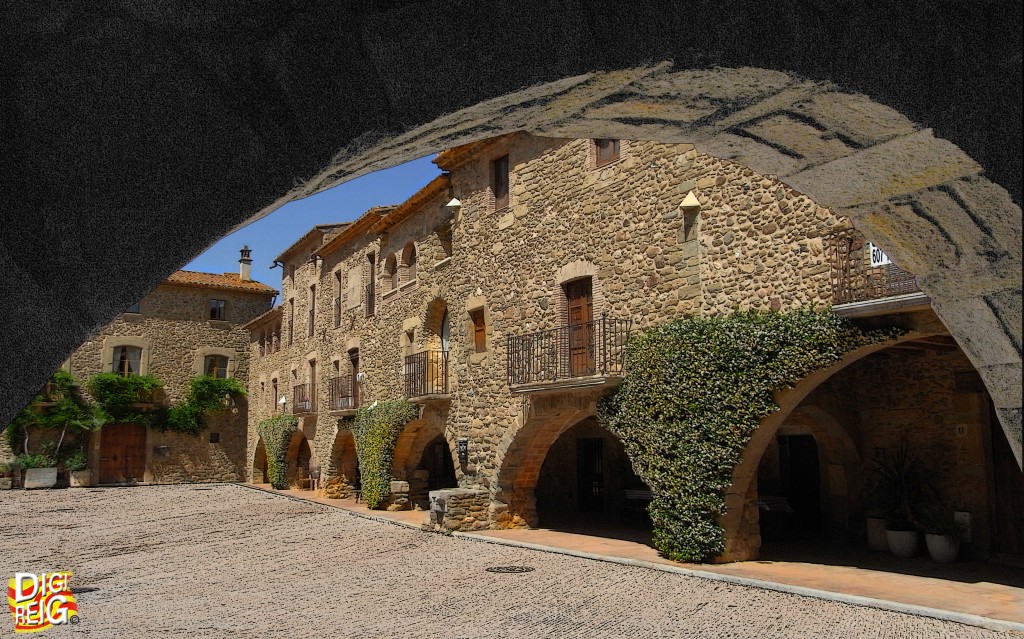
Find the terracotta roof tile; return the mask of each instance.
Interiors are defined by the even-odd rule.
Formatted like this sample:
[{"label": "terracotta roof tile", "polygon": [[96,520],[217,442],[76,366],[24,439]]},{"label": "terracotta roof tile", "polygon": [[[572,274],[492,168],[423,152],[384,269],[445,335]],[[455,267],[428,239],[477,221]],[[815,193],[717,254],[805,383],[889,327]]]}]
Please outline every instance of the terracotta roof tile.
[{"label": "terracotta roof tile", "polygon": [[256,281],[243,281],[237,273],[225,274],[216,274],[183,270],[179,270],[170,275],[165,282],[169,284],[202,287],[226,289],[274,295],[278,292],[272,287]]}]

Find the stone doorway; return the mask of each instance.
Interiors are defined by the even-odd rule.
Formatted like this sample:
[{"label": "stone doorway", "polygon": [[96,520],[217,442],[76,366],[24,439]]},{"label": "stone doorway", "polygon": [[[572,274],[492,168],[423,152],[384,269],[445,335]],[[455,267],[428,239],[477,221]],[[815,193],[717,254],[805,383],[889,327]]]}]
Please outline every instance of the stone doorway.
[{"label": "stone doorway", "polygon": [[257,484],[269,483],[269,468],[267,452],[263,439],[259,438],[254,455],[251,482]]},{"label": "stone doorway", "polygon": [[432,440],[425,448],[417,470],[426,471],[426,478],[429,491],[458,487],[451,450],[446,439],[442,434]]},{"label": "stone doorway", "polygon": [[594,417],[589,417],[569,428],[559,436],[547,451],[535,489],[538,526],[587,534],[649,541],[650,523],[646,510],[650,491],[636,474],[620,440],[612,433],[599,425]]}]

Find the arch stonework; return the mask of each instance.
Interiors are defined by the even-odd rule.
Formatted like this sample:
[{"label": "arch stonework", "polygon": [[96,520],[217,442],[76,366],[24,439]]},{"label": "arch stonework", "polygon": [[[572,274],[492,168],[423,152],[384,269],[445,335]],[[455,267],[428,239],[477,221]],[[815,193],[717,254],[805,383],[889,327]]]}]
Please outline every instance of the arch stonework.
[{"label": "arch stonework", "polygon": [[[912,273],[985,382],[1019,464],[1021,460],[1021,18],[1018,4],[978,9],[966,3],[935,12],[927,3],[908,2],[881,9],[846,4],[819,11],[799,4],[764,13],[759,6],[606,3],[508,8],[485,14],[462,2],[380,9],[318,1],[300,12],[281,8],[251,16],[234,9],[206,8],[201,16],[162,9],[146,10],[67,8],[47,27],[15,9],[1,83],[11,137],[3,174],[5,210],[13,211],[3,237],[3,285],[23,298],[0,311],[20,343],[0,353],[4,389],[0,423],[6,423],[83,339],[224,233],[290,202],[365,173],[459,144],[517,130],[554,137],[604,137],[693,143],[702,151],[774,176],[843,216]],[[606,24],[632,47],[596,46]],[[497,60],[473,55],[496,42],[509,43]],[[441,30],[460,46],[431,47]],[[94,77],[107,77],[101,97],[91,88]],[[736,33],[737,24],[756,25],[757,32]],[[352,37],[338,37],[337,25],[352,29]],[[150,168],[162,166],[158,186]],[[161,252],[146,250],[159,237]],[[76,188],[39,188],[74,183]]]},{"label": "arch stonework", "polygon": [[567,395],[540,396],[532,398],[526,403],[519,421],[523,425],[515,429],[507,429],[503,434],[497,453],[497,487],[494,492],[496,501],[506,504],[510,514],[519,516],[531,526],[537,526],[536,498],[534,493],[548,449],[568,429],[587,418],[596,415],[596,404],[601,395],[601,391],[580,391]]},{"label": "arch stonework", "polygon": [[[733,468],[732,481],[725,493],[726,512],[718,521],[725,531],[725,551],[714,561],[729,562],[756,559],[760,543],[760,535],[757,522],[756,487],[759,463],[768,445],[775,437],[779,429],[808,395],[826,381],[858,360],[899,343],[930,336],[945,334],[942,330],[911,331],[895,340],[866,346],[848,353],[839,361],[829,367],[813,372],[791,388],[775,393],[775,400],[779,409],[763,419],[744,449],[740,462]],[[816,413],[816,417],[828,419],[820,413]]]}]

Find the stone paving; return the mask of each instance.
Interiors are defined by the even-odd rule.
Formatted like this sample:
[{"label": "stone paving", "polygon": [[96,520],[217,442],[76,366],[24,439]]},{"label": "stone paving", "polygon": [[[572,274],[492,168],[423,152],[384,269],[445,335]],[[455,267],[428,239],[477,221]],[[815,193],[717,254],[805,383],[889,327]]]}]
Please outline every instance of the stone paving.
[{"label": "stone paving", "polygon": [[[942,638],[1010,636],[985,629],[657,571],[419,532],[402,526],[366,519],[342,510],[233,485],[190,485],[0,493],[0,575],[6,579],[16,571],[72,570],[75,588],[95,589],[78,594],[81,624],[47,631],[53,637],[81,633],[100,638],[163,637],[488,637],[492,636],[589,638],[734,637],[919,637]],[[490,573],[484,569],[496,566],[530,566],[535,571],[521,574]],[[10,632],[11,618],[3,615],[0,631]]]}]

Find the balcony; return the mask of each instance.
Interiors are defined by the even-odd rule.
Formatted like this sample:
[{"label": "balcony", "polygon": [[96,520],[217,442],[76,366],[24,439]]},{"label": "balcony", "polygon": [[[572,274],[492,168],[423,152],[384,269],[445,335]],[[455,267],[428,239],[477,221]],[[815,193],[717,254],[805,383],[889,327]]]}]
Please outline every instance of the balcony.
[{"label": "balcony", "polygon": [[590,386],[614,386],[621,382],[627,342],[631,326],[631,320],[603,318],[602,319],[519,336],[509,336],[507,343],[507,378],[512,392],[531,392]]},{"label": "balcony", "polygon": [[293,387],[293,406],[292,410],[293,414],[305,414],[315,412],[315,406],[316,388],[315,384],[302,384]]},{"label": "balcony", "polygon": [[354,384],[351,376],[342,376],[334,377],[329,380],[329,410],[332,416],[348,416],[353,415],[359,404],[358,395],[358,391]]},{"label": "balcony", "polygon": [[416,401],[421,403],[433,400],[446,400],[448,396],[448,351],[438,350],[428,350],[405,357],[404,374],[405,397],[411,401]]},{"label": "balcony", "polygon": [[892,263],[882,251],[865,240],[863,236],[853,230],[847,230],[824,237],[830,268],[830,277],[832,284],[834,309],[837,314],[849,317],[861,317],[901,311],[918,310],[929,306],[930,300],[919,288],[914,275]]}]

